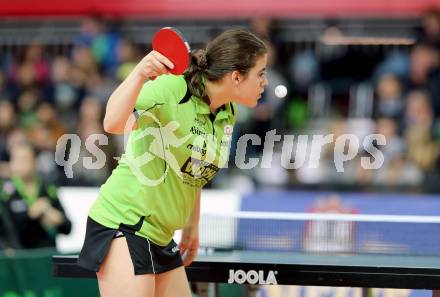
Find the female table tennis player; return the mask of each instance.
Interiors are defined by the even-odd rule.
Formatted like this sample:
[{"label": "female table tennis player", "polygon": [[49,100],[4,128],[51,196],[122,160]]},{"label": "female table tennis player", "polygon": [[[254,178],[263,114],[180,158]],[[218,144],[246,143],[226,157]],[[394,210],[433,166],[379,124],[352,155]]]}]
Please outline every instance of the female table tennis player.
[{"label": "female table tennis player", "polygon": [[[132,119],[131,132],[126,150],[117,167],[101,188],[99,196],[89,212],[85,241],[79,259],[79,266],[96,271],[101,295],[105,297],[136,296],[191,296],[184,268],[194,260],[198,247],[198,229],[201,188],[212,179],[218,169],[224,165],[225,160],[218,157],[208,158],[209,141],[214,135],[214,152],[218,152],[228,144],[237,113],[236,103],[254,108],[267,83],[265,73],[267,51],[264,43],[250,32],[235,29],[224,32],[209,43],[205,50],[199,50],[191,53],[190,65],[183,75],[172,75],[173,63],[163,55],[154,50],[147,54],[111,95],[107,104],[103,128],[109,133],[122,134]],[[182,229],[182,238],[178,247],[172,238],[176,229]]]}]

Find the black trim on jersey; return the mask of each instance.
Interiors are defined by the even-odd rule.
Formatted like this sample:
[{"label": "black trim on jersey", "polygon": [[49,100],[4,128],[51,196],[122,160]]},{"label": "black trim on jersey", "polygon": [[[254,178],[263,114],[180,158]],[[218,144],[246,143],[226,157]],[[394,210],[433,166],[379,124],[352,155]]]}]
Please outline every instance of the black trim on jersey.
[{"label": "black trim on jersey", "polygon": [[211,113],[209,115],[210,120],[214,125],[214,123],[216,116],[215,114]]},{"label": "black trim on jersey", "polygon": [[192,96],[192,94],[187,84],[187,90],[185,95],[178,104],[182,104],[188,102]]},{"label": "black trim on jersey", "polygon": [[141,229],[142,226],[145,218],[145,216],[142,216],[138,222],[134,225],[130,225],[122,223],[120,223],[119,228],[119,230],[130,233],[134,233],[133,234]]},{"label": "black trim on jersey", "polygon": [[232,115],[235,115],[235,112],[234,107],[232,103],[230,103],[230,104]]},{"label": "black trim on jersey", "polygon": [[[145,110],[140,110],[143,112],[149,111],[150,110],[154,108],[159,105],[160,107],[160,105],[164,105],[164,103],[155,103],[153,106]],[[133,114],[135,115],[136,119],[141,115],[141,113],[140,115],[136,108],[133,109]]]}]

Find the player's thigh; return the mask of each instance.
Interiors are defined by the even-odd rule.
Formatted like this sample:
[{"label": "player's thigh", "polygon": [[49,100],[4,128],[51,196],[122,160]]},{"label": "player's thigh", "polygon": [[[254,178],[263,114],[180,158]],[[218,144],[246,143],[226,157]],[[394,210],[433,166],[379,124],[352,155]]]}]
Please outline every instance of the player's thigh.
[{"label": "player's thigh", "polygon": [[156,275],[155,292],[155,297],[167,297],[171,296],[176,297],[188,297],[192,296],[188,282],[185,270],[183,266],[177,268],[167,272]]},{"label": "player's thigh", "polygon": [[103,262],[97,275],[100,293],[102,297],[118,297],[122,296],[133,297],[153,297],[155,289],[155,279],[153,274],[139,275],[135,275],[132,261],[129,252],[127,242],[125,237],[122,237],[113,239],[109,250]]}]

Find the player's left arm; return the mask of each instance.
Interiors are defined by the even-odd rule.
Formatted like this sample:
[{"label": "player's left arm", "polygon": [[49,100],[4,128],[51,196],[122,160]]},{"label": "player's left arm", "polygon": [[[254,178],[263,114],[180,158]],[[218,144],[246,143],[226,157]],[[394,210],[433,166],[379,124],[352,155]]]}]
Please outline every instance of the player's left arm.
[{"label": "player's left arm", "polygon": [[199,229],[200,211],[201,189],[197,190],[194,205],[189,219],[185,227],[183,228],[181,240],[179,246],[180,251],[183,256],[183,261],[185,266],[190,265],[195,258],[196,258],[199,246]]}]

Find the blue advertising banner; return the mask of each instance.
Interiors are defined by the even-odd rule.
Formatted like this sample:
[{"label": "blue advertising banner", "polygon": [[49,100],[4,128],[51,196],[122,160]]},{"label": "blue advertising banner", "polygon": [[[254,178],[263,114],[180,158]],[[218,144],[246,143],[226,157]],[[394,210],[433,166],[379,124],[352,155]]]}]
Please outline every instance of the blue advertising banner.
[{"label": "blue advertising banner", "polygon": [[243,197],[241,204],[241,211],[265,212],[300,213],[348,214],[355,215],[353,221],[346,220],[340,221],[336,215],[334,220],[322,220],[290,219],[287,215],[286,219],[244,219],[240,220],[237,236],[237,241],[246,249],[262,249],[296,251],[325,252],[372,253],[384,253],[420,255],[440,255],[440,223],[434,221],[430,223],[426,216],[436,216],[440,214],[440,196],[383,194],[304,192],[256,192]]},{"label": "blue advertising banner", "polygon": [[[326,254],[343,253],[350,257],[360,253],[416,255],[440,255],[440,223],[422,221],[440,215],[440,195],[382,194],[360,193],[308,192],[276,192],[256,192],[244,196],[241,202],[240,211],[253,212],[286,215],[286,219],[240,219],[237,227],[236,241],[246,249],[301,252]],[[322,287],[274,286],[261,289],[260,296],[269,297],[289,296],[294,297],[353,297],[361,295],[361,288],[336,288]],[[372,297],[431,297],[431,292],[426,290],[373,289],[370,293]],[[307,220],[307,214],[326,214],[334,216],[333,220]],[[339,214],[351,215],[355,218],[359,217],[360,221],[337,221]],[[298,213],[306,216],[302,219],[294,219]]]}]

